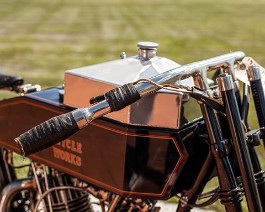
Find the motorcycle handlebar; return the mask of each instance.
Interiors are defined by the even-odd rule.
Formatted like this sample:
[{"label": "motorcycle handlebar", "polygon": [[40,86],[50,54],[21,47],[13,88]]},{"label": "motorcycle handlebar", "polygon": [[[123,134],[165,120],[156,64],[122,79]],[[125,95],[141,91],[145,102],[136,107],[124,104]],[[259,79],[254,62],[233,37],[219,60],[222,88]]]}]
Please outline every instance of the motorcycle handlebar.
[{"label": "motorcycle handlebar", "polygon": [[[25,156],[35,153],[51,146],[69,137],[87,125],[93,120],[110,112],[120,110],[136,101],[144,96],[154,92],[159,89],[156,86],[143,84],[135,85],[130,83],[114,89],[104,94],[104,98],[100,97],[100,101],[88,108],[81,108],[71,112],[53,118],[29,130],[18,137],[14,139],[18,144],[21,152]],[[201,76],[205,76],[208,69],[215,68],[226,63],[233,67],[235,61],[240,60],[245,56],[243,52],[235,52],[202,61],[189,64],[176,68],[153,77],[151,80],[156,83],[161,85],[166,84],[173,84],[182,77],[191,76],[196,73],[201,72]]]}]

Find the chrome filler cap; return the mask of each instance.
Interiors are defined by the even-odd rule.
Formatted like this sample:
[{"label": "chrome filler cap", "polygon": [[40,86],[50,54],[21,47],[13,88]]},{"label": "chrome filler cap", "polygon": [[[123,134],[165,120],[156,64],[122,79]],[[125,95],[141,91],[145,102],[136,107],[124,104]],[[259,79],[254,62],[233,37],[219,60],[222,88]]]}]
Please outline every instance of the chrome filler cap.
[{"label": "chrome filler cap", "polygon": [[138,42],[137,47],[138,45],[138,55],[141,59],[146,60],[148,60],[156,56],[156,52],[159,45],[158,44],[153,42],[144,41],[142,42]]}]

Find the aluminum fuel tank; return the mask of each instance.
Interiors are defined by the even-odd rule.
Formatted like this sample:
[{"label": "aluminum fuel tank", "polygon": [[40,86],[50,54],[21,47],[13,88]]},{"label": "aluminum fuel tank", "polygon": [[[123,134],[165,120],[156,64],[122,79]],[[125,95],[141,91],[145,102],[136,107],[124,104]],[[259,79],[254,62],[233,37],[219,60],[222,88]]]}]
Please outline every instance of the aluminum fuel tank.
[{"label": "aluminum fuel tank", "polygon": [[[90,98],[100,95],[116,87],[141,79],[147,79],[151,77],[180,66],[178,63],[163,57],[160,57],[156,55],[158,44],[151,42],[138,42],[138,55],[126,58],[124,51],[121,55],[121,59],[75,69],[69,70],[65,72],[64,83],[65,88],[64,101],[65,105],[73,107],[88,107]],[[172,92],[164,90],[160,90],[160,91],[144,98],[125,108],[119,111],[108,114],[105,116],[111,119],[127,124],[146,126],[154,126],[178,129],[180,126],[182,95],[181,93]]]}]

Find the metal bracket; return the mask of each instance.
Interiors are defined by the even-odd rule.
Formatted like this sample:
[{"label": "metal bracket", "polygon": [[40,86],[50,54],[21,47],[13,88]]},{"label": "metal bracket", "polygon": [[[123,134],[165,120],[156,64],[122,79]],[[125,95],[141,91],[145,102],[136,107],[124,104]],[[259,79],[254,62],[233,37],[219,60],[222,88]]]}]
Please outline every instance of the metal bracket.
[{"label": "metal bracket", "polygon": [[256,130],[252,130],[246,133],[247,140],[247,144],[250,146],[259,146],[260,144],[260,139],[262,135],[262,133],[260,129],[254,129]]}]

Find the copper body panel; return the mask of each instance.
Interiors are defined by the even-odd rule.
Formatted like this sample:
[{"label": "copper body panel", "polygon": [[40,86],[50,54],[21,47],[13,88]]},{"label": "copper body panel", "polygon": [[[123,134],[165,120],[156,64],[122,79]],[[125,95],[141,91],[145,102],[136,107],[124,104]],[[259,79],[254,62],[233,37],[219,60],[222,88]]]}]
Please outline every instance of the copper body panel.
[{"label": "copper body panel", "polygon": [[[88,126],[69,138],[54,146],[30,156],[30,158],[104,189],[125,196],[159,199],[168,199],[171,195],[171,191],[177,180],[188,158],[188,155],[176,132],[168,129],[160,130],[150,127],[146,128],[114,122],[108,119],[104,119],[94,121]],[[16,144],[13,139],[23,132],[50,118],[68,111],[63,105],[58,102],[59,96],[58,89],[52,89],[37,93],[2,101],[0,107],[0,127],[2,132],[6,132],[0,134],[0,145],[16,152],[19,152]]]}]

